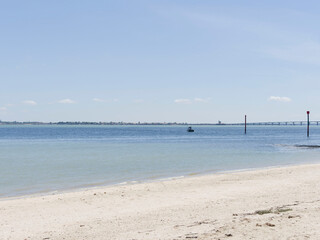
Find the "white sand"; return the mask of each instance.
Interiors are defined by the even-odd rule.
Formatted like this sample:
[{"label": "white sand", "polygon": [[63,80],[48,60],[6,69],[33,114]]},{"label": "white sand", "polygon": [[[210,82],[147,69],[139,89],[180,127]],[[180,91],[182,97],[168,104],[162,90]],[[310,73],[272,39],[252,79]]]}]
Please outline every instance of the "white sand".
[{"label": "white sand", "polygon": [[[0,203],[0,239],[95,239],[122,239],[126,240],[141,239],[277,239],[320,239],[320,164],[312,165],[296,166],[244,172],[193,177],[168,181],[118,186],[75,192],[43,196],[27,197],[20,199],[3,199]],[[271,213],[260,215],[254,212],[258,210],[268,210],[272,208]]]}]

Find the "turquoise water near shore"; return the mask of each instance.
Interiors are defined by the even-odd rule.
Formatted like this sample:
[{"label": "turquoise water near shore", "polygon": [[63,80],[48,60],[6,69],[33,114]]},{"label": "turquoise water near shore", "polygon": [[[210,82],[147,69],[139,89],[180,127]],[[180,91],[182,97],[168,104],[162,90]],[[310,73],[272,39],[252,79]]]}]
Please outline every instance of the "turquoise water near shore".
[{"label": "turquoise water near shore", "polygon": [[37,193],[123,183],[133,181],[145,181],[198,174],[285,165],[320,162],[320,148],[310,148],[306,146],[320,145],[320,127],[312,125],[310,138],[306,138],[306,126],[250,126],[245,136],[243,126],[194,126],[195,132],[190,134],[186,130],[187,126],[54,126],[50,125],[42,126],[11,126],[1,125],[0,130],[0,197],[16,196]]}]

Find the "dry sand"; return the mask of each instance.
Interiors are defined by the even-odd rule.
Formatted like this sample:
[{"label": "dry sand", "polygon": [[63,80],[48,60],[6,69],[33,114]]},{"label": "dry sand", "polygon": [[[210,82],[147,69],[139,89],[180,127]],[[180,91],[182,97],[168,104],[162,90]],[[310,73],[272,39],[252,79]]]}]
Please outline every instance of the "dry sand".
[{"label": "dry sand", "polygon": [[280,239],[320,239],[320,164],[312,165],[294,166],[243,172],[190,177],[182,179],[141,184],[107,187],[82,191],[42,196],[25,197],[20,199],[1,199],[0,204],[0,239],[87,239],[119,239],[123,240],[144,239]]}]

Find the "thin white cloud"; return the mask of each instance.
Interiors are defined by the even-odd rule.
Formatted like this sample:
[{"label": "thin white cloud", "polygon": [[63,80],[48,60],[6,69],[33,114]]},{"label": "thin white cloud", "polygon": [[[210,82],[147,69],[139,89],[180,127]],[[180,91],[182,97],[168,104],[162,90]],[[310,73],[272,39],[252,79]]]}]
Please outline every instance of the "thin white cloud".
[{"label": "thin white cloud", "polygon": [[105,99],[97,98],[93,98],[92,101],[97,102],[117,102],[120,100],[116,99],[111,99],[113,100],[109,99]]},{"label": "thin white cloud", "polygon": [[200,103],[206,103],[210,101],[210,98],[194,98],[194,101]]},{"label": "thin white cloud", "polygon": [[134,102],[137,103],[142,103],[144,101],[141,99],[135,99]]},{"label": "thin white cloud", "polygon": [[190,104],[193,102],[189,99],[177,99],[173,101],[176,103],[181,104]]},{"label": "thin white cloud", "polygon": [[281,48],[272,48],[265,51],[264,52],[274,58],[286,61],[301,63],[305,63],[309,64],[320,65],[320,43],[313,41],[309,41],[301,44],[294,45],[288,46]]},{"label": "thin white cloud", "polygon": [[296,39],[298,38],[303,39],[305,35],[301,33],[297,36],[297,33],[290,31],[286,28],[279,24],[277,25],[263,21],[258,21],[254,19],[248,15],[241,15],[236,16],[233,14],[227,14],[227,12],[215,11],[210,11],[209,15],[207,10],[204,11],[199,8],[198,9],[183,7],[170,6],[171,9],[158,7],[156,10],[158,14],[167,17],[182,18],[187,19],[193,23],[199,25],[199,26],[212,27],[212,29],[219,29],[235,31],[239,31],[260,36],[264,36],[278,40],[289,40],[294,38]]},{"label": "thin white cloud", "polygon": [[206,103],[210,101],[210,98],[199,98],[197,97],[193,99],[175,99],[174,102],[178,104],[184,104],[199,103]]},{"label": "thin white cloud", "polygon": [[59,101],[58,102],[58,103],[67,104],[72,104],[77,103],[73,100],[69,99],[63,99]]},{"label": "thin white cloud", "polygon": [[104,99],[96,98],[91,99],[96,102],[105,102],[105,100]]},{"label": "thin white cloud", "polygon": [[287,97],[274,96],[270,96],[268,100],[271,101],[286,102],[290,102],[292,101],[291,98]]},{"label": "thin white cloud", "polygon": [[7,112],[8,108],[14,106],[14,104],[5,104],[4,106],[0,107],[0,111],[3,115],[4,114]]},{"label": "thin white cloud", "polygon": [[[254,21],[248,16],[240,16],[236,17],[225,13],[213,12],[209,14],[198,10],[198,11],[188,9],[184,8],[172,8],[170,12],[167,11],[162,14],[170,14],[174,16],[178,16],[187,18],[196,23],[212,27],[216,29],[228,29],[234,31],[241,31],[267,38],[279,43],[283,42],[287,44],[284,44],[268,48],[263,46],[262,50],[255,50],[259,53],[270,56],[273,58],[285,61],[308,64],[320,65],[320,42],[317,38],[311,37],[303,31],[290,30],[282,25],[276,25],[272,23],[268,23],[261,21]],[[286,13],[287,15],[294,18],[298,14],[301,16],[307,13],[290,11]]]},{"label": "thin white cloud", "polygon": [[26,100],[22,101],[23,104],[33,106],[38,104],[34,101],[32,100],[31,100]]}]

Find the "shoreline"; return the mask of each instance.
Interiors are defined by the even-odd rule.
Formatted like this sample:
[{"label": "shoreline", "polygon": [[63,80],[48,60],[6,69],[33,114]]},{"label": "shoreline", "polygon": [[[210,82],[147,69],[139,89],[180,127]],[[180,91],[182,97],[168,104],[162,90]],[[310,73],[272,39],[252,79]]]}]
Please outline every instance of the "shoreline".
[{"label": "shoreline", "polygon": [[148,178],[141,180],[130,180],[122,182],[116,183],[104,184],[106,183],[94,184],[96,183],[90,184],[84,184],[84,186],[91,185],[90,187],[79,187],[63,188],[55,190],[50,190],[48,191],[44,190],[37,192],[28,194],[24,194],[11,196],[0,196],[0,202],[6,200],[10,200],[27,198],[48,196],[62,194],[79,192],[97,189],[97,190],[102,189],[120,186],[124,186],[149,183],[170,181],[178,179],[184,179],[196,177],[216,175],[238,173],[255,171],[273,169],[287,167],[301,166],[316,165],[320,165],[320,161],[316,163],[314,162],[310,163],[306,162],[302,163],[292,164],[277,165],[261,167],[253,168],[248,168],[229,170],[224,170],[218,171],[210,170],[202,172],[195,172],[184,174],[185,175],[170,176],[162,178],[158,178],[154,179]]},{"label": "shoreline", "polygon": [[317,211],[320,207],[320,164],[305,164],[285,167],[281,167],[240,172],[194,176],[172,180],[126,185],[111,186],[72,192],[50,195],[26,197],[17,199],[8,199],[0,201],[0,224],[1,228],[0,239],[118,239],[186,239],[190,238],[203,239],[286,239],[316,239],[320,234],[320,216]]},{"label": "shoreline", "polygon": [[288,167],[301,166],[316,165],[320,165],[320,161],[318,162],[312,162],[308,163],[308,162],[293,164],[276,165],[263,167],[251,168],[247,168],[231,170],[227,170],[215,171],[211,170],[203,172],[198,172],[188,173],[184,175],[170,176],[163,178],[159,178],[154,179],[148,178],[141,180],[130,180],[122,182],[116,183],[104,184],[106,183],[96,184],[83,184],[86,185],[92,185],[89,187],[78,187],[64,188],[56,190],[51,190],[47,191],[45,190],[29,194],[25,194],[12,196],[0,196],[0,202],[4,200],[10,200],[27,198],[48,196],[62,194],[79,192],[92,190],[97,189],[97,190],[102,189],[115,187],[120,186],[126,186],[140,184],[144,184],[158,182],[163,182],[170,181],[178,179],[197,178],[198,177],[219,175],[236,173],[249,172],[263,170],[282,168]]}]

